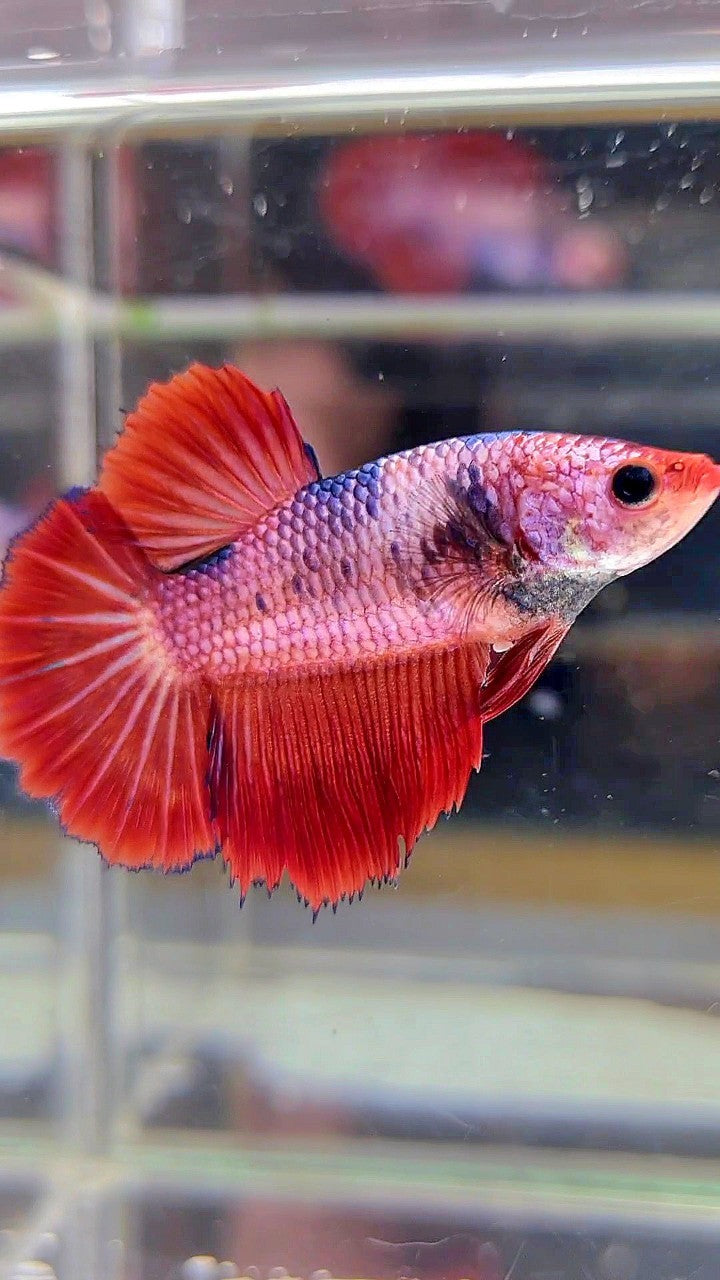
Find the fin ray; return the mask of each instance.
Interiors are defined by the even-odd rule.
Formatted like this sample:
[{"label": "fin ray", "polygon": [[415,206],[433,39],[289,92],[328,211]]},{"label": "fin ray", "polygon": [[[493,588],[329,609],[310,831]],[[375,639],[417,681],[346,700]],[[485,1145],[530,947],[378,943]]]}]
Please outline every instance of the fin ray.
[{"label": "fin ray", "polygon": [[315,909],[361,891],[367,881],[393,881],[409,858],[420,834],[434,825],[440,814],[460,806],[471,771],[481,766],[483,723],[523,696],[559,644],[567,628],[556,623],[541,626],[503,655],[492,655],[489,646],[470,640],[336,670],[325,669],[300,675],[267,678],[260,686],[243,681],[213,690],[214,713],[208,730],[209,772],[213,819],[219,845],[242,894],[259,879],[274,889],[285,870],[299,895]]},{"label": "fin ray", "polygon": [[[190,683],[173,665],[153,627],[150,604],[153,575],[159,576],[102,493],[92,491],[59,501],[12,546],[0,595],[0,754],[21,764],[21,786],[33,797],[53,800],[70,835],[96,843],[107,860],[133,867],[152,864],[165,869],[181,868],[215,850],[204,783],[207,752],[205,740],[209,695],[197,679]],[[184,726],[182,740],[177,733],[181,706]]]},{"label": "fin ray", "polygon": [[215,370],[198,364],[164,384],[153,384],[127,421],[117,444],[105,457],[98,485],[133,532],[152,563],[165,571],[208,555],[231,542],[270,511],[320,475],[280,392],[264,393],[232,365]]},{"label": "fin ray", "polygon": [[488,720],[495,718],[514,704],[526,694],[553,656],[569,629],[569,624],[558,621],[540,624],[508,650],[495,658],[489,670],[483,692],[484,718]]},{"label": "fin ray", "polygon": [[[471,769],[479,763],[482,747],[481,687],[489,659],[487,646],[471,644],[363,664],[354,668],[266,680],[261,693],[250,683],[219,687],[213,692],[218,712],[209,736],[211,790],[218,839],[233,876],[243,893],[260,877],[273,889],[286,869],[297,892],[315,908],[361,890],[368,879],[381,881],[396,877],[404,859],[398,847],[401,836],[408,856],[422,831],[463,797]],[[431,693],[430,714],[422,699]]]}]

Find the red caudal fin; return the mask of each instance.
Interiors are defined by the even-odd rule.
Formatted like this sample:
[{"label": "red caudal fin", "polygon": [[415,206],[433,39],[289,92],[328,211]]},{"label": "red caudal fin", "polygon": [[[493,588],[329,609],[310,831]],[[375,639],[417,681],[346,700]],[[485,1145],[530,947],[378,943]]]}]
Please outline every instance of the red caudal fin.
[{"label": "red caudal fin", "polygon": [[274,507],[292,497],[297,490],[320,476],[311,450],[305,446],[287,404],[279,392],[265,393],[231,365],[216,370],[197,364],[165,384],[153,384],[127,421],[116,446],[106,455],[98,484],[156,566],[168,570],[209,554],[232,541]]},{"label": "red caudal fin", "polygon": [[135,867],[152,863],[167,870],[186,866],[198,855],[215,851],[209,815],[206,773],[208,695],[181,680],[168,663],[146,594],[153,569],[104,496],[93,491],[58,501],[40,521],[16,542],[7,563],[0,598],[0,753],[21,764],[21,784],[30,796],[53,799],[69,834],[96,843],[107,860]]},{"label": "red caudal fin", "polygon": [[471,770],[480,764],[482,745],[480,691],[488,656],[485,646],[469,645],[356,666],[343,671],[221,687],[216,690],[209,737],[211,805],[224,857],[243,894],[256,879],[275,887],[286,870],[299,895],[315,908],[361,890],[367,881],[394,879],[422,831],[462,800]]}]

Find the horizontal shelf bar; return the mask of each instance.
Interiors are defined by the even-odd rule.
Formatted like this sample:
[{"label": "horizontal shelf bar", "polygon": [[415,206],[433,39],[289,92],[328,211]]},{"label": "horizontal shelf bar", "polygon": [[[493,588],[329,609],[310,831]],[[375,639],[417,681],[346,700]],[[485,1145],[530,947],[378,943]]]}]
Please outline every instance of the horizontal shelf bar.
[{"label": "horizontal shelf bar", "polygon": [[583,1154],[524,1148],[486,1147],[470,1153],[451,1146],[382,1143],[358,1140],[344,1146],[299,1143],[291,1149],[267,1142],[259,1149],[219,1135],[191,1140],[174,1131],[166,1143],[151,1140],[117,1144],[106,1158],[91,1161],[55,1146],[31,1127],[0,1126],[4,1182],[40,1171],[45,1179],[58,1169],[70,1176],[79,1193],[130,1198],[153,1195],[197,1203],[212,1197],[271,1197],[361,1209],[470,1215],[476,1220],[491,1216],[497,1225],[522,1229],[589,1229],[649,1231],[666,1239],[680,1236],[720,1241],[720,1164],[712,1160],[630,1155]]},{"label": "horizontal shelf bar", "polygon": [[542,339],[575,343],[593,339],[612,341],[630,338],[667,340],[720,337],[720,297],[691,295],[599,296],[592,297],[512,298],[500,295],[461,299],[424,298],[420,299],[391,298],[360,294],[343,296],[318,295],[267,297],[256,301],[241,297],[146,301],[124,304],[118,319],[124,335],[141,337],[153,332],[176,337],[214,336],[223,337],[300,335],[324,337],[470,337],[511,342]]},{"label": "horizontal shelf bar", "polygon": [[179,340],[225,340],[312,337],[320,339],[483,340],[501,344],[558,343],[574,346],[588,343],[720,341],[720,295],[691,293],[540,297],[493,295],[477,298],[389,298],[365,294],[249,297],[245,295],[133,299],[126,300],[83,295],[57,280],[52,298],[0,312],[0,345],[46,343],[72,328],[84,328],[98,336],[114,335],[139,344]]},{"label": "horizontal shelf bar", "polygon": [[22,138],[77,134],[85,137],[139,133],[147,136],[244,129],[259,131],[296,133],[353,131],[359,127],[390,127],[474,120],[494,123],[598,120],[707,118],[720,116],[720,60],[708,58],[700,37],[677,41],[667,60],[651,59],[645,49],[617,52],[617,44],[585,53],[582,41],[566,46],[564,63],[557,51],[551,60],[545,48],[524,51],[518,39],[515,58],[500,50],[493,66],[423,70],[368,61],[360,74],[350,68],[330,76],[322,66],[297,76],[229,64],[226,70],[200,68],[195,75],[152,80],[141,74],[106,81],[88,77],[25,88],[21,80],[12,88],[7,71],[0,99],[0,136]]},{"label": "horizontal shelf bar", "polygon": [[71,328],[85,329],[98,336],[112,335],[139,343],[172,340],[302,337],[375,339],[480,338],[497,343],[551,341],[572,344],[589,342],[720,340],[720,291],[531,295],[488,294],[474,297],[400,297],[367,293],[273,294],[259,296],[236,294],[121,298],[88,290],[36,265],[0,253],[0,280],[22,298],[22,306],[0,310],[0,343],[44,341]]}]

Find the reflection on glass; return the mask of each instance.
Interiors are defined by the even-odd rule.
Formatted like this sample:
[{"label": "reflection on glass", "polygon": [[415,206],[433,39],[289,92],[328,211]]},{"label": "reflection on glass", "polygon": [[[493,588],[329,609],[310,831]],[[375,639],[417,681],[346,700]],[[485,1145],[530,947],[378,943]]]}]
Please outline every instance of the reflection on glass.
[{"label": "reflection on glass", "polygon": [[[719,774],[716,513],[670,555],[598,598],[533,692],[487,732],[486,758],[462,812],[422,842],[401,885],[312,921],[289,894],[252,894],[242,911],[219,866],[203,864],[181,878],[104,871],[101,949],[110,974],[99,1070],[109,1083],[97,1165],[69,1145],[65,1090],[79,1087],[78,1116],[90,1105],[72,1063],[73,1036],[92,1035],[77,936],[99,899],[77,895],[96,854],[58,839],[43,810],[22,800],[12,770],[1,769],[2,819],[0,1125],[14,1145],[0,1183],[1,1243],[9,1259],[46,1261],[62,1277],[231,1277],[234,1271],[267,1280],[283,1273],[439,1280],[712,1280],[717,1274],[720,1037],[717,1028]],[[96,382],[89,414],[105,444],[144,387],[195,360],[233,360],[264,387],[280,386],[328,474],[442,436],[521,428],[592,432],[717,455],[718,341],[674,340],[523,338],[521,320],[549,301],[630,304],[649,295],[673,314],[678,290],[698,308],[719,285],[714,124],[478,128],[469,120],[458,130],[293,137],[115,138],[113,147],[89,145],[94,234],[84,313],[56,311],[88,347]],[[3,548],[53,495],[63,432],[54,331],[12,337],[19,316],[38,324],[67,259],[55,150],[9,147],[0,154],[0,371],[0,542]],[[446,300],[444,324],[355,334],[310,322],[301,306],[343,298],[359,308],[369,296],[389,306],[409,299],[415,316]],[[473,337],[452,306],[492,299],[516,306],[514,336]],[[232,307],[296,303],[296,330],[238,332]],[[195,304],[206,306],[207,330],[184,335],[179,324]],[[56,1176],[69,1159],[87,1198],[79,1209],[71,1179]]]}]

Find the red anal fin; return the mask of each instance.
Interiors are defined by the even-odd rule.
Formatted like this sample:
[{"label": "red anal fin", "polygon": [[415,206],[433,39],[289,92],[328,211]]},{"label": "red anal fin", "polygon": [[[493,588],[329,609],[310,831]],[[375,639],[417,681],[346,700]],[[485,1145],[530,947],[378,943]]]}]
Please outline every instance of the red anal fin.
[{"label": "red anal fin", "polygon": [[0,754],[21,764],[21,785],[30,796],[53,800],[70,835],[96,843],[107,860],[133,867],[154,865],[166,870],[187,867],[197,856],[214,852],[214,838],[208,811],[206,730],[209,696],[196,684],[186,683],[173,669],[154,630],[145,599],[152,569],[105,497],[94,491],[55,503],[48,513],[13,546],[0,593]]},{"label": "red anal fin", "polygon": [[423,830],[433,825],[440,813],[461,804],[471,770],[480,764],[482,745],[480,691],[488,659],[487,647],[467,644],[341,670],[216,688],[215,707],[208,736],[210,789],[218,842],[243,895],[255,880],[274,888],[286,870],[299,895],[315,909],[361,891],[367,881],[394,879]]},{"label": "red anal fin", "polygon": [[539,626],[505,652],[493,657],[482,692],[483,717],[486,721],[496,717],[519,701],[529,690],[550,661],[570,628],[567,624],[558,621]]},{"label": "red anal fin", "polygon": [[306,484],[320,477],[312,450],[306,448],[286,402],[277,390],[268,394],[257,387],[237,369],[228,365],[216,370],[197,364],[165,384],[153,384],[134,412],[129,415],[117,445],[105,456],[99,484],[155,566],[167,571],[211,553],[230,542]]}]

